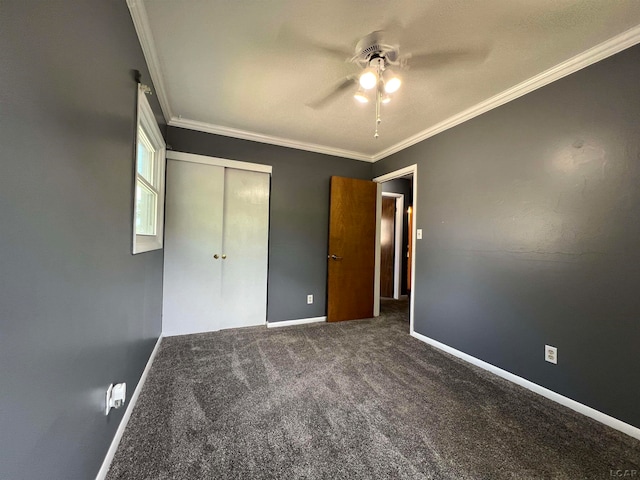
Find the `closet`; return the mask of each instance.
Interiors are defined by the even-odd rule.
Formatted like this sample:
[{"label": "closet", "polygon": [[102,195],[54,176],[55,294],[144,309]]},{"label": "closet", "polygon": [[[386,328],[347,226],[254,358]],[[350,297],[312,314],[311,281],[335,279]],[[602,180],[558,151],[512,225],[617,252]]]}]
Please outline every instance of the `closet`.
[{"label": "closet", "polygon": [[213,331],[221,329],[266,324],[266,316],[270,172],[272,167],[177,152],[167,152],[164,254],[163,314],[163,335],[168,336]]}]

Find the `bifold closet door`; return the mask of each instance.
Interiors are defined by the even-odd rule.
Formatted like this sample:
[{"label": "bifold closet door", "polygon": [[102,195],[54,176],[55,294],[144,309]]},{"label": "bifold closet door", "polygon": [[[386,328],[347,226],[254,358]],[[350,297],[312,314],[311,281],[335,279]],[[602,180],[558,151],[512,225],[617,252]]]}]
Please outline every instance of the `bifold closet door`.
[{"label": "bifold closet door", "polygon": [[[163,334],[169,336],[217,330],[215,323],[215,312],[220,307],[221,283],[223,208],[225,168],[181,161],[167,160],[165,220],[163,300]],[[220,258],[215,259],[214,254]]]},{"label": "bifold closet door", "polygon": [[163,310],[163,334],[167,336],[213,331],[221,329],[266,324],[266,312],[269,200],[270,174],[170,159],[167,166],[165,221]]},{"label": "bifold closet door", "polygon": [[226,258],[222,263],[222,301],[225,311],[218,328],[230,328],[265,324],[266,320],[269,210],[269,200],[270,178],[269,174],[251,171],[225,168],[223,248]]}]

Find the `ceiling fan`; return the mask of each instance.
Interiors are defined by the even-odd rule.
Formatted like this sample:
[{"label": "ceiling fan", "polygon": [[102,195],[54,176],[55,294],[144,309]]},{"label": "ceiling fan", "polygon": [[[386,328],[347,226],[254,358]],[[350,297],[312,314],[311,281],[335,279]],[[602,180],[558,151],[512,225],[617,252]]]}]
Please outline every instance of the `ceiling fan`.
[{"label": "ceiling fan", "polygon": [[318,42],[310,39],[289,29],[281,30],[281,37],[286,37],[297,45],[305,45],[320,53],[327,54],[358,66],[361,71],[347,76],[335,83],[331,89],[319,98],[306,104],[310,107],[316,109],[322,108],[338,98],[341,93],[350,88],[355,88],[354,99],[361,103],[374,102],[376,110],[374,138],[379,138],[378,127],[381,122],[381,105],[391,102],[391,96],[402,86],[402,80],[392,68],[399,70],[415,70],[441,67],[456,61],[471,60],[484,60],[488,54],[488,48],[464,49],[451,49],[417,54],[407,53],[401,55],[398,43],[390,40],[391,36],[387,30],[376,30],[364,36],[356,43],[355,50],[350,53],[348,49]]},{"label": "ceiling fan", "polygon": [[[349,87],[354,83],[358,83],[358,88],[354,94],[354,98],[361,103],[368,103],[373,95],[376,109],[376,118],[374,138],[379,138],[378,127],[381,122],[381,105],[391,101],[391,94],[395,93],[400,87],[402,82],[400,77],[389,67],[394,66],[406,66],[406,60],[399,56],[399,46],[385,42],[383,30],[370,33],[357,42],[354,55],[346,61],[358,65],[362,70],[358,75],[349,75],[338,84],[320,102],[331,97]],[[316,103],[309,105],[318,109],[320,104]]]}]

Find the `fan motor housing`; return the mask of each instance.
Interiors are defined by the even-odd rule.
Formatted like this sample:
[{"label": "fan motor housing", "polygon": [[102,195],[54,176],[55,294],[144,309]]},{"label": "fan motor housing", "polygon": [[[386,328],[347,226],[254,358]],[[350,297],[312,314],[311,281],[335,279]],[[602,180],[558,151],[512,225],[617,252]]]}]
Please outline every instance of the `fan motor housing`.
[{"label": "fan motor housing", "polygon": [[360,40],[356,46],[355,55],[351,61],[358,64],[362,67],[368,66],[372,60],[379,58],[384,61],[384,67],[397,64],[397,60],[399,55],[398,46],[391,45],[384,43],[382,37],[384,31],[374,31]]}]

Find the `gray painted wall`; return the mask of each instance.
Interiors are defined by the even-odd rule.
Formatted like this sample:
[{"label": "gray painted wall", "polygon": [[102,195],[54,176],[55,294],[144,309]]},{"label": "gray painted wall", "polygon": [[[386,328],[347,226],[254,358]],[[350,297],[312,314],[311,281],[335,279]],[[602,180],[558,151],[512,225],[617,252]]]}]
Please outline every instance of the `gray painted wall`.
[{"label": "gray painted wall", "polygon": [[[424,239],[417,241],[415,324],[416,331],[640,428],[640,385],[637,381],[637,368],[640,363],[640,214],[640,46],[636,46],[374,164],[375,176],[418,163],[417,227],[424,230]],[[543,361],[544,343],[558,347],[558,366]]]},{"label": "gray painted wall", "polygon": [[0,10],[0,139],[1,151],[0,214],[0,479],[94,479],[125,409],[104,416],[104,396],[109,382],[126,381],[131,396],[160,332],[162,281],[162,251],[131,256],[133,146],[135,126],[136,87],[130,70],[139,69],[150,79],[125,1],[88,2],[81,0],[34,2],[2,0]]},{"label": "gray painted wall", "polygon": [[[635,380],[635,368],[640,362],[639,256],[640,136],[639,47],[635,47],[371,166],[366,163],[172,128],[167,137],[176,150],[273,165],[268,320],[275,321],[324,315],[329,187],[330,175],[369,178],[418,162],[420,199],[417,222],[426,237],[417,244],[415,330],[639,427],[640,386]],[[109,382],[126,381],[131,394],[160,332],[162,251],[130,255],[135,88],[130,71],[138,68],[150,81],[125,2],[85,2],[78,0],[28,2],[3,0],[0,21],[0,48],[0,139],[1,151],[0,216],[0,478],[87,479],[96,475],[124,410],[102,415],[104,391]],[[559,347],[559,366],[541,361],[544,342]],[[317,303],[306,306],[306,293],[314,293]]]},{"label": "gray painted wall", "polygon": [[[332,175],[371,180],[371,163],[340,158],[172,127],[168,127],[168,143],[174,150],[217,157],[270,165],[273,167],[271,187],[268,289],[268,306],[267,317],[269,322],[325,316],[326,312],[327,253],[330,179]],[[314,294],[314,304],[306,305],[306,294]]]},{"label": "gray painted wall", "polygon": [[408,219],[407,208],[413,204],[412,180],[401,178],[390,180],[381,184],[382,190],[384,192],[403,194],[404,196],[403,228],[402,239],[402,246],[401,250],[402,254],[401,263],[401,295],[407,295],[407,274],[408,260],[407,256],[409,232],[408,231]]}]

